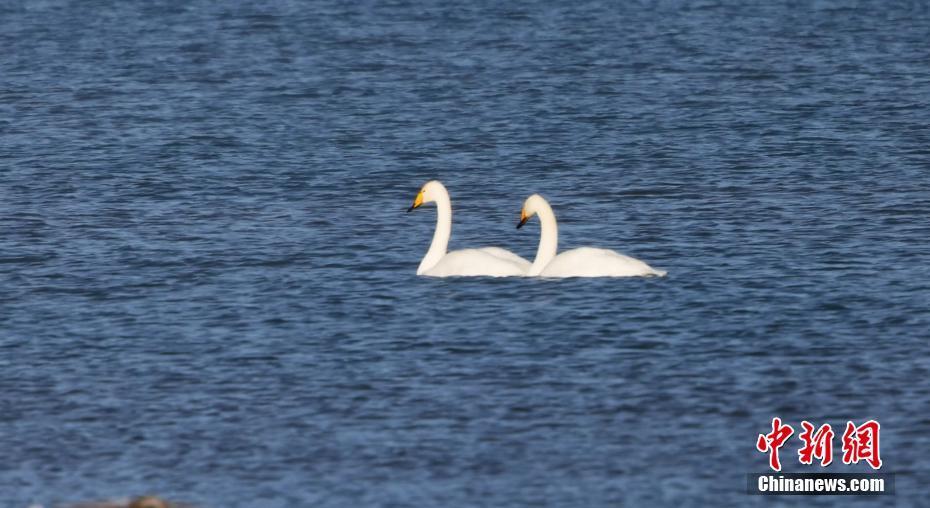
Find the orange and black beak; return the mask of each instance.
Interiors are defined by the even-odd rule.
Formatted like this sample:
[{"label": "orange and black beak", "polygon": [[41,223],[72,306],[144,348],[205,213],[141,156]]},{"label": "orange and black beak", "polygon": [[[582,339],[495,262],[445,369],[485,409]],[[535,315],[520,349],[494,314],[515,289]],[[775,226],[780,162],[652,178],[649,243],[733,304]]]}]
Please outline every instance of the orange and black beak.
[{"label": "orange and black beak", "polygon": [[515,228],[519,229],[528,221],[529,217],[526,215],[524,210],[521,210],[521,217],[519,222]]},{"label": "orange and black beak", "polygon": [[423,190],[419,190],[421,191],[418,193],[412,206],[410,206],[407,210],[408,213],[419,207],[423,204],[423,200],[424,192]]}]

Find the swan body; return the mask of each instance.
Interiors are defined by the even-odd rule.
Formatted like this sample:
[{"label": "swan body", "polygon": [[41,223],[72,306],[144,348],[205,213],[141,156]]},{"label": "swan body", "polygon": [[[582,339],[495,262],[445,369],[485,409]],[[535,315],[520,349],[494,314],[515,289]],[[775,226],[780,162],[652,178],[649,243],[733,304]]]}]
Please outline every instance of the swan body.
[{"label": "swan body", "polygon": [[591,247],[582,247],[562,252],[554,257],[546,266],[539,275],[546,277],[610,277],[643,276],[653,275],[664,276],[666,272],[654,269],[642,261],[611,250]]},{"label": "swan body", "polygon": [[655,269],[642,261],[607,249],[584,247],[569,250],[557,255],[558,239],[558,229],[554,213],[546,200],[541,196],[534,194],[525,201],[521,214],[521,220],[517,227],[521,227],[534,215],[539,215],[541,226],[540,240],[535,260],[527,272],[528,276],[557,277],[617,277],[640,276],[665,276],[667,272]]},{"label": "swan body", "polygon": [[421,188],[408,212],[430,202],[435,202],[437,207],[437,224],[430,247],[420,264],[416,275],[440,277],[461,276],[490,276],[497,277],[525,275],[531,265],[527,260],[507,250],[497,247],[466,249],[448,252],[448,244],[451,234],[451,202],[447,189],[439,182],[434,180],[427,183]]},{"label": "swan body", "polygon": [[527,260],[521,258],[522,263],[501,256],[483,249],[463,249],[446,253],[437,264],[426,270],[418,270],[418,275],[437,277],[464,276],[488,276],[497,277],[524,276],[531,265]]}]

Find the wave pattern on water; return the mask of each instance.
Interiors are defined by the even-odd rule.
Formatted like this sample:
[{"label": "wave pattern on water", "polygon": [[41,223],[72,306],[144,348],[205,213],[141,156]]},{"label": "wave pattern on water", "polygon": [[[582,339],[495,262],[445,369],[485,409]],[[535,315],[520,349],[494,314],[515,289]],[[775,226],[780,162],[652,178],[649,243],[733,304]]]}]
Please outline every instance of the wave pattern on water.
[{"label": "wave pattern on water", "polygon": [[[0,489],[11,506],[116,498],[148,491],[206,506],[564,506],[753,505],[773,501],[744,495],[745,475],[766,466],[753,443],[774,417],[837,425],[874,418],[882,423],[884,471],[897,473],[897,502],[919,505],[930,478],[927,351],[930,299],[930,108],[930,9],[924,1],[843,5],[830,0],[788,6],[729,1],[460,3],[424,2],[131,2],[45,0],[0,6],[0,343]],[[631,254],[671,273],[665,280],[430,280],[413,276],[435,225],[431,207],[403,214],[419,185],[434,177],[446,182],[455,205],[453,248],[498,244],[529,258],[535,254],[536,227],[514,230],[521,203],[533,191],[547,196],[558,214],[563,248],[592,244]],[[787,470],[806,470],[786,456]]]}]

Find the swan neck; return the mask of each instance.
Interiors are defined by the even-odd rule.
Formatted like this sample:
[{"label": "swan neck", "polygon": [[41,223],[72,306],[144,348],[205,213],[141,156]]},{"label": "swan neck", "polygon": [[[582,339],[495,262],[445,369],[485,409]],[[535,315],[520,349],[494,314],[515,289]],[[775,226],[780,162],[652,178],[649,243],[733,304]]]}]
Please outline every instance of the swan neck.
[{"label": "swan neck", "polygon": [[547,203],[537,212],[540,222],[541,230],[539,243],[535,259],[528,273],[531,276],[539,275],[543,270],[556,256],[558,243],[558,231],[556,219],[552,210]]},{"label": "swan neck", "polygon": [[443,193],[436,198],[437,218],[437,222],[432,241],[428,251],[420,263],[417,274],[422,274],[430,269],[434,266],[447,254],[448,244],[451,234],[451,218],[452,212],[450,199],[447,193]]}]

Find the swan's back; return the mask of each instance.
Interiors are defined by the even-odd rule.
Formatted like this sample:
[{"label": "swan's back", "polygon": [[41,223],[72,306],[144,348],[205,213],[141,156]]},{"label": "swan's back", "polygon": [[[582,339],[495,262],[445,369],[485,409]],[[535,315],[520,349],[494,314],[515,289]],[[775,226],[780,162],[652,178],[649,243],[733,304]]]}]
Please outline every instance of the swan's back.
[{"label": "swan's back", "polygon": [[530,263],[524,259],[503,249],[494,247],[488,247],[480,249],[466,249],[449,252],[435,265],[421,275],[437,277],[464,276],[489,276],[493,277],[522,276],[528,271]]},{"label": "swan's back", "polygon": [[529,261],[510,251],[497,247],[483,247],[478,250],[494,256],[506,261],[516,264],[522,268],[524,272],[528,271],[531,265]]},{"label": "swan's back", "polygon": [[666,272],[662,270],[657,270],[640,260],[606,249],[587,247],[582,247],[560,253],[545,267],[540,275],[544,277],[618,277],[641,276],[665,276]]}]

